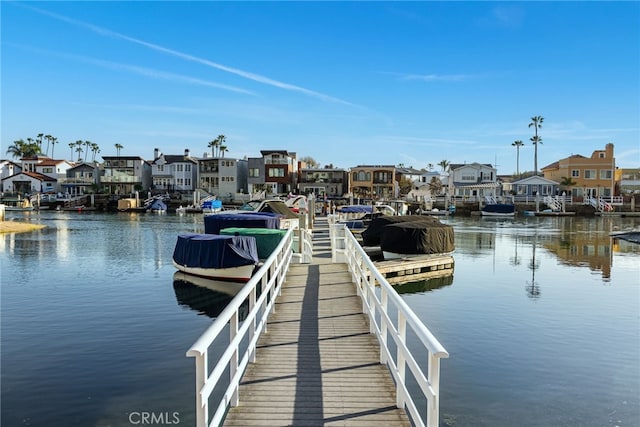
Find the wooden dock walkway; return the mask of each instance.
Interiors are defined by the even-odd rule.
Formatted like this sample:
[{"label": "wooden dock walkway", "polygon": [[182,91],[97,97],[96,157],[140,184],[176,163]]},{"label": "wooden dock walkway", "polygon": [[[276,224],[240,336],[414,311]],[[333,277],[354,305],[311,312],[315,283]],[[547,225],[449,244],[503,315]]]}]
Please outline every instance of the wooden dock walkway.
[{"label": "wooden dock walkway", "polygon": [[379,344],[369,332],[368,320],[362,312],[362,305],[345,264],[332,264],[328,227],[325,218],[318,218],[314,228],[313,246],[314,254],[312,263],[291,265],[281,296],[276,300],[275,311],[269,319],[267,332],[258,341],[256,362],[248,366],[240,386],[240,404],[230,410],[224,422],[224,426],[353,426],[382,427],[411,426],[405,411],[396,407],[395,386],[385,365],[379,363]]}]

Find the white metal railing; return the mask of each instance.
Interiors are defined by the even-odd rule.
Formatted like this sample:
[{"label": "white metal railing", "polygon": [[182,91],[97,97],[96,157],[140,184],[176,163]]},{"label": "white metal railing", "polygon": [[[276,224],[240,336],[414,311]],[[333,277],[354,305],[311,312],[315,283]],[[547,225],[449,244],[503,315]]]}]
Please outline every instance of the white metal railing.
[{"label": "white metal railing", "polygon": [[[289,230],[271,255],[210,326],[190,348],[185,355],[195,358],[196,374],[196,426],[200,427],[220,425],[229,406],[237,406],[239,402],[239,384],[247,364],[255,361],[256,344],[261,333],[266,332],[268,315],[275,310],[275,299],[280,293],[292,258],[293,230]],[[209,372],[208,363],[208,352],[211,345],[227,327],[229,324],[229,342],[213,369]],[[209,401],[212,393],[228,368],[229,370],[229,384],[224,393],[211,420],[209,420]],[[240,325],[240,308],[248,298],[249,311],[244,321]],[[245,351],[240,348],[243,340],[248,340]]]},{"label": "white metal railing", "polygon": [[557,196],[555,198],[551,196],[545,196],[543,200],[545,204],[550,207],[552,211],[558,212],[562,210],[563,210],[563,202],[559,200]]},{"label": "white metal railing", "polygon": [[604,200],[605,199],[601,197],[599,198],[592,197],[594,198],[589,198],[587,199],[587,203],[594,207],[594,208],[600,212],[612,212],[614,209],[612,205]]},{"label": "white metal railing", "polygon": [[[376,335],[380,346],[380,363],[387,365],[394,379],[396,386],[396,405],[400,408],[406,408],[415,426],[437,427],[439,423],[440,373],[440,359],[449,357],[448,352],[378,271],[373,263],[349,230],[344,224],[331,224],[330,229],[333,257],[333,262],[346,262],[356,285],[358,294],[362,298],[363,312],[368,314],[371,333]],[[409,327],[427,351],[428,355],[426,374],[423,367],[417,362],[407,346],[407,327]],[[427,414],[420,413],[406,386],[405,377],[407,367],[411,373],[427,401]],[[395,361],[387,343],[390,335],[397,349]],[[397,322],[393,322],[390,316],[389,309],[390,303],[397,312]],[[376,284],[380,287],[380,296],[376,292]]]}]

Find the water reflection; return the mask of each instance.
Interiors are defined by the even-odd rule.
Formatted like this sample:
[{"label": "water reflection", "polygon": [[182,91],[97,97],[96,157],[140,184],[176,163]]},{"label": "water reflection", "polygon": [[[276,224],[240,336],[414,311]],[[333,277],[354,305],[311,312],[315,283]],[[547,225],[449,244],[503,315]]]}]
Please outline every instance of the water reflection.
[{"label": "water reflection", "polygon": [[[462,227],[452,224],[456,230],[456,252],[473,258],[481,257],[490,252],[494,254],[509,250],[509,265],[516,267],[526,260],[522,257],[529,258],[526,265],[531,272],[531,279],[527,281],[527,290],[530,296],[535,298],[540,295],[540,289],[535,277],[541,268],[540,263],[541,255],[553,255],[561,265],[572,267],[584,267],[601,274],[603,282],[610,282],[613,267],[614,253],[640,253],[640,246],[611,236],[610,232],[617,231],[619,225],[609,218],[594,220],[561,217],[555,218],[507,221],[477,222],[470,227],[466,222]],[[527,252],[522,251],[523,246]],[[542,248],[543,254],[539,252]]]},{"label": "water reflection", "polygon": [[[245,284],[241,283],[227,282],[207,279],[180,272],[176,272],[173,276],[173,287],[178,304],[197,312],[200,315],[205,315],[212,318],[216,318],[233,298],[242,288]],[[248,303],[246,300],[240,310],[240,320],[245,319],[248,311]]]},{"label": "water reflection", "polygon": [[408,294],[428,292],[451,285],[453,282],[453,274],[451,274],[446,276],[411,282],[394,285],[393,287],[398,294]]},{"label": "water reflection", "polygon": [[528,266],[532,273],[531,282],[527,281],[527,284],[525,288],[529,297],[533,299],[539,298],[541,293],[539,284],[536,281],[535,277],[535,273],[540,267],[540,261],[536,259],[536,247],[538,243],[538,235],[536,231],[532,243],[532,256]]}]

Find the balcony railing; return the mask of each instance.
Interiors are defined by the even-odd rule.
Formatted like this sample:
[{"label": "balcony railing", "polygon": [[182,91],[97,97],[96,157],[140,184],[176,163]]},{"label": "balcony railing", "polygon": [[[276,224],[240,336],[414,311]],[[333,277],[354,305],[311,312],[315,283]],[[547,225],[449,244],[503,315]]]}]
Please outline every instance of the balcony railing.
[{"label": "balcony railing", "polygon": [[90,185],[95,183],[96,179],[95,178],[83,177],[65,177],[67,178],[62,178],[58,179],[58,183],[61,184],[67,184]]},{"label": "balcony railing", "polygon": [[119,176],[105,176],[101,178],[101,183],[105,184],[112,183],[141,183],[141,178],[132,176],[117,175]]}]

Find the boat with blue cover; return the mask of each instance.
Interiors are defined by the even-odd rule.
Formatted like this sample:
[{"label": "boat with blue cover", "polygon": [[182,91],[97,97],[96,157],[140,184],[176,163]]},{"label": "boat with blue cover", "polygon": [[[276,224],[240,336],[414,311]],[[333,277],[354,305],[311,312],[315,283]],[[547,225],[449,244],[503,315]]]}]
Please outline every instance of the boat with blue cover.
[{"label": "boat with blue cover", "polygon": [[486,205],[481,209],[481,216],[514,217],[516,212],[514,203],[500,203],[496,201],[496,199],[491,196],[485,196]]},{"label": "boat with blue cover", "polygon": [[245,236],[209,234],[185,233],[178,236],[172,259],[175,267],[182,272],[198,276],[214,279],[241,282],[245,282],[250,279],[259,262],[256,240],[253,236]]}]

